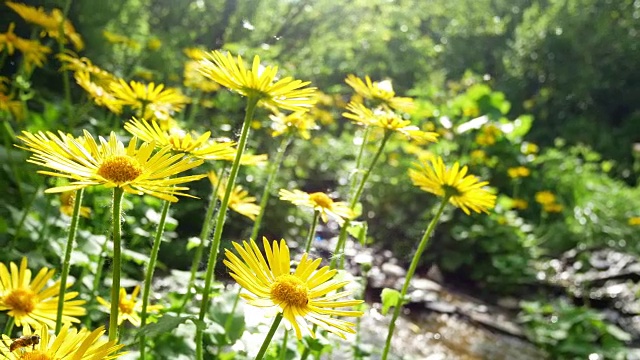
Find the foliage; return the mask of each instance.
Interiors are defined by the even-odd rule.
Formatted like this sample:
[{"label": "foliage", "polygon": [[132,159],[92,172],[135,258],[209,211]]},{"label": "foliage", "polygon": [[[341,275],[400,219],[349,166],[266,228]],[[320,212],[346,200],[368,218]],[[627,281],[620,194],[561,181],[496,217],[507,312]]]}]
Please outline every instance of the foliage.
[{"label": "foliage", "polygon": [[582,359],[587,358],[594,354],[607,359],[625,359],[626,349],[624,343],[630,340],[630,336],[625,332],[615,325],[609,322],[599,313],[586,307],[577,307],[564,301],[549,303],[532,301],[521,303],[522,310],[519,320],[524,323],[527,328],[527,336],[530,340],[539,345],[554,359]]}]

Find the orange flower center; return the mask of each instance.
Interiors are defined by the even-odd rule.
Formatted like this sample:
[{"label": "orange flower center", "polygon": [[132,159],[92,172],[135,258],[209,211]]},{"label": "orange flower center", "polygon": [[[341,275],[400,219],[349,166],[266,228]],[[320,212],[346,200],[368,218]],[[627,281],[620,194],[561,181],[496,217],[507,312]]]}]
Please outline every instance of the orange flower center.
[{"label": "orange flower center", "polygon": [[51,357],[50,357],[45,353],[38,350],[34,350],[36,351],[22,353],[19,358],[21,360],[51,360]]},{"label": "orange flower center", "polygon": [[97,174],[110,181],[119,185],[125,183],[132,181],[142,174],[143,169],[139,162],[133,157],[125,155],[117,155],[106,159],[98,169]]},{"label": "orange flower center", "polygon": [[29,289],[19,288],[12,291],[4,298],[4,302],[7,307],[18,313],[26,314],[31,313],[34,309],[36,304],[35,302],[36,294]]},{"label": "orange flower center", "polygon": [[309,197],[310,201],[316,204],[316,206],[327,209],[331,208],[333,204],[333,200],[327,195],[323,193],[317,192],[318,193],[313,193],[309,195]]},{"label": "orange flower center", "polygon": [[127,299],[121,299],[119,303],[119,308],[121,313],[127,314],[131,314],[134,313],[135,303],[135,301]]},{"label": "orange flower center", "polygon": [[309,300],[308,295],[308,288],[305,282],[304,282],[296,276],[286,274],[288,275],[281,275],[277,277],[275,282],[271,286],[271,296],[275,304],[287,305],[299,307],[305,307],[308,303]]}]

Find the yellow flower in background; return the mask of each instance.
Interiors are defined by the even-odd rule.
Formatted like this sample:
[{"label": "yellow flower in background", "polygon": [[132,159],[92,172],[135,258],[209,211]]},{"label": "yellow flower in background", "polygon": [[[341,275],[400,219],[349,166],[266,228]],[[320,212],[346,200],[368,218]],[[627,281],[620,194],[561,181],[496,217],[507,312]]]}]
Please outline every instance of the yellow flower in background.
[{"label": "yellow flower in background", "polygon": [[480,163],[484,162],[487,158],[487,155],[485,151],[483,150],[478,150],[480,149],[471,151],[470,155],[472,162],[476,163]]},{"label": "yellow flower in background", "polygon": [[[229,200],[228,206],[234,211],[255,221],[256,218],[260,211],[260,206],[256,204],[256,197],[250,196],[247,190],[244,190],[242,186],[236,185],[232,191]],[[217,197],[221,200],[223,199],[227,188],[227,181],[226,179],[221,182],[214,171],[210,171],[207,175],[213,187],[217,189]]]},{"label": "yellow flower in background", "polygon": [[373,102],[373,107],[383,105],[389,108],[404,112],[411,112],[414,108],[414,103],[412,98],[404,97],[396,97],[390,80],[387,80],[379,82],[372,82],[369,76],[365,76],[365,81],[351,74],[346,77],[345,82],[355,90],[358,95]]},{"label": "yellow flower in background", "polygon": [[[60,209],[61,213],[67,216],[72,217],[75,203],[75,191],[67,191],[60,193],[60,203],[61,201]],[[81,206],[79,210],[79,215],[86,218],[90,217],[92,210],[88,207]]]},{"label": "yellow flower in background", "polygon": [[[24,4],[7,1],[5,4],[13,10],[27,22],[40,26],[43,30],[41,36],[47,35],[60,41],[66,44],[68,38],[74,46],[76,50],[81,51],[84,47],[84,43],[81,37],[76,31],[69,19],[65,19],[63,13],[58,9],[53,9],[49,14],[42,8],[36,8]],[[59,33],[62,26],[64,34]]]},{"label": "yellow flower in background", "polygon": [[640,217],[630,217],[628,220],[628,224],[632,226],[640,226]]},{"label": "yellow flower in background", "polygon": [[43,67],[47,59],[47,55],[51,53],[51,49],[48,47],[35,40],[24,39],[19,37],[13,32],[15,27],[15,23],[10,23],[9,27],[6,33],[0,33],[0,52],[6,51],[8,55],[13,55],[16,49],[20,51],[23,55],[25,67],[28,71],[32,70],[33,66],[39,67]]},{"label": "yellow flower in background", "polygon": [[483,188],[489,183],[485,181],[480,181],[475,175],[467,175],[468,168],[465,166],[461,168],[457,162],[450,168],[445,167],[442,157],[434,157],[427,163],[418,164],[418,169],[409,169],[409,175],[414,185],[419,187],[424,191],[434,194],[440,197],[448,197],[451,204],[461,209],[468,215],[473,211],[478,213],[482,212],[486,213],[495,206],[496,196]]},{"label": "yellow flower in background", "polygon": [[200,70],[202,64],[198,61],[193,60],[189,60],[184,63],[183,84],[186,87],[197,89],[203,92],[214,92],[220,89],[220,85],[217,83],[205,77]]},{"label": "yellow flower in background", "polygon": [[[251,154],[243,153],[240,161],[240,165],[253,166],[261,165],[267,162],[268,158],[268,154],[263,154],[255,155]],[[235,158],[235,154],[229,155],[220,157],[220,160],[228,161],[233,162]]]},{"label": "yellow flower in background", "polygon": [[528,155],[536,154],[539,152],[539,148],[536,144],[527,142],[523,142],[521,146],[521,151],[523,154]]},{"label": "yellow flower in background", "polygon": [[15,100],[12,96],[7,94],[0,90],[0,114],[5,113],[11,114],[15,119],[20,120],[24,119],[24,110],[23,103],[19,100]]},{"label": "yellow flower in background", "polygon": [[247,97],[257,98],[262,103],[268,106],[294,111],[308,111],[316,101],[314,87],[305,87],[311,83],[287,77],[276,80],[278,66],[261,66],[259,57],[255,55],[251,69],[247,69],[241,56],[234,58],[230,53],[224,54],[218,51],[213,51],[207,54],[207,58],[201,61],[201,66],[200,70],[204,76],[235,92]]},{"label": "yellow flower in background", "polygon": [[[90,331],[84,328],[79,331],[65,324],[57,335],[50,334],[48,327],[44,326],[34,331],[28,325],[22,329],[25,336],[39,336],[39,343],[31,346],[23,347],[18,351],[11,352],[5,351],[0,352],[0,359],[15,360],[101,360],[116,359],[126,353],[119,352],[124,345],[119,345],[116,340],[110,341],[105,340],[101,337],[105,332],[104,327],[100,327],[94,331]],[[2,341],[6,344],[10,344],[12,340],[7,335],[3,334]]]},{"label": "yellow flower in background", "polygon": [[56,54],[56,58],[62,63],[61,70],[67,70],[75,72],[84,72],[89,73],[92,77],[93,81],[102,87],[107,88],[111,82],[117,81],[117,77],[105,70],[93,64],[90,59],[83,57],[79,57],[71,51],[67,50],[63,53]]},{"label": "yellow flower in background", "polygon": [[528,207],[528,203],[526,200],[517,198],[513,198],[512,201],[511,207],[515,209],[524,210],[526,210]]},{"label": "yellow flower in background", "polygon": [[[118,317],[118,325],[121,325],[125,321],[129,321],[134,327],[141,327],[141,322],[140,313],[142,310],[142,299],[137,299],[140,291],[140,286],[136,285],[129,297],[127,297],[127,291],[123,288],[120,289],[118,304],[119,308]],[[108,312],[111,308],[111,303],[98,295],[97,300]],[[147,305],[147,314],[163,309],[163,306],[159,305]]]},{"label": "yellow flower in background", "polygon": [[284,240],[273,242],[273,246],[263,237],[266,260],[253,240],[248,243],[244,240],[243,245],[232,243],[240,258],[228,249],[225,249],[226,258],[223,263],[231,270],[230,274],[249,294],[244,293],[240,295],[251,305],[282,313],[285,320],[294,328],[298,339],[302,339],[303,333],[309,333],[315,338],[313,329],[307,321],[344,339],[346,333],[355,333],[353,323],[335,318],[336,316],[357,317],[364,315],[362,311],[340,310],[336,308],[350,307],[361,304],[363,300],[337,300],[350,295],[349,291],[337,291],[349,283],[348,281],[339,282],[331,279],[338,273],[336,269],[330,270],[328,266],[318,269],[321,259],[311,260],[305,252],[295,271],[291,274],[289,249]]},{"label": "yellow flower in background", "polygon": [[411,126],[411,121],[402,119],[399,115],[392,111],[384,110],[380,108],[373,110],[369,109],[361,103],[354,102],[350,102],[346,108],[349,112],[341,114],[345,117],[355,122],[364,126],[372,126],[401,133],[411,139],[422,143],[437,142],[438,134],[434,132],[426,132],[421,130],[416,126]]},{"label": "yellow flower in background", "polygon": [[320,214],[322,220],[327,223],[330,218],[342,225],[344,221],[354,218],[355,214],[346,202],[334,202],[329,196],[324,193],[318,192],[312,193],[308,193],[298,190],[290,191],[282,188],[279,192],[280,199],[290,202],[297,206],[313,208],[312,209]]},{"label": "yellow flower in background", "polygon": [[74,73],[74,78],[79,86],[83,88],[94,102],[97,105],[106,107],[108,110],[115,114],[121,114],[123,105],[122,101],[118,99],[109,91],[102,86],[97,82],[92,81],[91,75],[89,72],[79,71]]},{"label": "yellow flower in background", "polygon": [[482,127],[481,131],[476,137],[476,144],[483,146],[488,146],[492,145],[496,143],[497,139],[503,132],[495,125],[490,123]]},{"label": "yellow flower in background", "polygon": [[161,121],[165,121],[172,117],[174,113],[183,110],[186,104],[190,102],[189,98],[181,93],[178,89],[172,88],[165,88],[163,84],[156,85],[153,83],[145,84],[135,81],[127,82],[121,79],[110,84],[110,90],[119,101],[137,111],[139,116],[146,119],[156,119]]},{"label": "yellow flower in background", "polygon": [[200,48],[194,47],[190,47],[192,48],[187,48],[183,49],[183,53],[189,58],[196,61],[203,60],[208,57],[207,56],[208,52],[205,50]]},{"label": "yellow flower in background", "polygon": [[558,213],[562,211],[564,207],[563,206],[563,205],[556,203],[551,203],[549,204],[544,204],[543,207],[543,211],[550,213]]},{"label": "yellow flower in background", "polygon": [[162,41],[156,37],[151,37],[147,42],[147,49],[148,49],[152,51],[156,51],[162,47]]},{"label": "yellow flower in background", "polygon": [[311,139],[310,130],[316,130],[318,127],[314,119],[309,112],[304,112],[298,111],[286,115],[282,113],[278,112],[269,116],[272,121],[271,126],[273,130],[271,136],[276,137],[285,134],[297,133],[302,138],[306,140]]},{"label": "yellow flower in background", "polygon": [[535,200],[540,204],[544,205],[553,204],[556,200],[556,198],[554,194],[549,191],[544,190],[546,191],[541,191],[536,193],[535,196]]},{"label": "yellow flower in background", "polygon": [[90,186],[103,185],[108,188],[118,187],[129,193],[139,195],[146,194],[173,202],[178,200],[176,195],[194,197],[183,192],[189,188],[177,185],[200,179],[207,175],[173,176],[201,165],[204,161],[171,154],[168,146],[153,154],[155,143],[143,143],[139,148],[137,138],[134,137],[126,148],[116,137],[113,131],[108,140],[99,136],[99,145],[85,129],[83,137],[77,139],[41,132],[34,134],[24,131],[22,136],[17,137],[26,144],[22,148],[34,153],[27,161],[55,171],[38,171],[42,174],[74,180],[67,185],[46,189],[45,193],[53,193],[76,190]]},{"label": "yellow flower in background", "polygon": [[527,168],[523,166],[520,166],[516,167],[512,167],[507,169],[507,173],[509,177],[515,179],[515,178],[528,177],[530,174],[530,170]]},{"label": "yellow flower in background", "polygon": [[[58,297],[61,282],[57,281],[47,287],[47,283],[54,277],[55,269],[42,268],[32,280],[32,271],[27,268],[27,258],[23,256],[19,268],[14,262],[10,262],[8,269],[4,263],[0,263],[0,311],[8,311],[7,315],[13,318],[17,327],[28,326],[32,328],[39,328],[45,325],[53,328],[56,324]],[[62,323],[77,323],[81,321],[76,317],[85,315],[86,311],[82,306],[86,302],[82,300],[73,300],[78,296],[78,292],[66,292],[64,301]],[[68,286],[73,285],[68,282]]]},{"label": "yellow flower in background", "polygon": [[134,118],[125,124],[124,128],[133,135],[146,142],[154,142],[156,146],[161,148],[169,146],[172,151],[188,154],[201,159],[210,160],[220,160],[228,156],[235,156],[236,151],[234,142],[218,142],[210,140],[211,132],[208,131],[201,135],[187,133],[181,129],[175,127],[170,130],[165,130],[161,129],[158,123],[154,121],[148,122],[143,119],[139,120]]},{"label": "yellow flower in background", "polygon": [[126,36],[105,30],[102,33],[104,38],[111,44],[121,44],[133,50],[136,50],[140,49],[140,43]]}]

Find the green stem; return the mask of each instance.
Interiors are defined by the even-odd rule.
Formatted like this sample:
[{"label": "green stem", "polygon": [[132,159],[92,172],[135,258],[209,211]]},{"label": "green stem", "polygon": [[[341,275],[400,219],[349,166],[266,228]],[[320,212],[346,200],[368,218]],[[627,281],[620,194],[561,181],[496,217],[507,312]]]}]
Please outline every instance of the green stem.
[{"label": "green stem", "polygon": [[[178,312],[180,315],[191,298],[191,290],[194,286],[197,271],[201,261],[205,246],[211,230],[213,217],[217,202],[217,194],[221,181],[219,180],[217,185],[213,186],[206,215],[202,227],[200,235],[200,242],[197,248],[192,261],[189,281],[186,290],[185,296]],[[225,169],[222,169],[218,175],[217,179],[222,179],[222,175]]]},{"label": "green stem", "polygon": [[241,286],[238,290],[234,299],[234,303],[233,303],[231,311],[228,317],[226,318],[224,327],[225,331],[225,333],[227,333],[232,323],[233,319],[233,314],[235,314],[236,309],[239,302],[240,296],[240,294],[242,289]]},{"label": "green stem", "polygon": [[406,275],[404,283],[398,301],[395,306],[393,315],[390,323],[385,345],[381,359],[386,360],[390,349],[391,341],[395,327],[395,323],[400,314],[407,291],[418,264],[421,256],[429,242],[430,237],[434,230],[440,218],[449,199],[449,197],[444,197],[434,217],[429,224],[418,246]]},{"label": "green stem", "polygon": [[350,208],[354,209],[359,200],[362,193],[365,185],[368,179],[371,174],[373,169],[380,157],[384,149],[384,148],[392,133],[388,130],[384,135],[379,147],[374,157],[369,166],[365,172],[355,193],[351,200],[350,204]]},{"label": "green stem", "polygon": [[[302,354],[301,355],[300,360],[306,360],[310,354],[311,352],[311,351],[310,347],[306,346]],[[315,328],[314,327],[314,332],[315,332]],[[315,327],[316,325],[313,326]]]},{"label": "green stem", "polygon": [[266,352],[271,341],[283,317],[282,313],[278,313],[274,320],[274,321],[261,347],[258,353],[255,358],[255,360],[261,360]]},{"label": "green stem", "polygon": [[[392,133],[387,131],[384,136],[376,153],[369,166],[360,180],[360,183],[350,202],[350,208],[354,209],[359,200],[365,185],[374,167],[377,163],[383,151],[386,144]],[[347,236],[347,230],[350,224],[350,220],[348,218],[342,226],[331,263],[330,264],[331,268],[335,268],[339,257],[340,263],[339,267],[342,268],[344,264],[344,258],[339,254],[343,254]]]},{"label": "green stem", "polygon": [[188,117],[186,122],[189,128],[193,128],[193,123],[195,118],[195,114],[198,112],[199,108],[199,104],[202,98],[202,91],[197,90],[195,96],[192,96],[193,101],[192,101]]},{"label": "green stem", "polygon": [[65,252],[60,280],[60,286],[58,303],[57,308],[57,312],[55,333],[58,334],[62,326],[62,322],[64,303],[65,294],[67,287],[67,281],[70,265],[70,260],[74,245],[80,216],[80,212],[84,189],[77,190],[75,195],[74,206]]},{"label": "green stem", "polygon": [[352,177],[349,189],[351,190],[355,188],[358,177],[362,163],[362,160],[370,132],[371,127],[366,127],[362,139],[362,143],[358,152],[358,155],[356,159],[356,164],[354,173]]},{"label": "green stem", "polygon": [[[64,94],[65,96],[65,108],[67,115],[69,119],[69,124],[70,129],[73,129],[75,124],[75,115],[72,115],[71,92],[70,82],[69,77],[68,71],[63,67],[62,73]],[[67,0],[65,3],[62,14],[62,18],[59,27],[59,37],[57,38],[58,48],[59,53],[63,54],[65,50],[64,42],[65,38],[64,25],[66,21],[68,12],[70,8],[71,4],[71,0]]]},{"label": "green stem", "polygon": [[[140,312],[141,322],[140,328],[142,328],[146,325],[147,317],[147,310],[152,284],[153,276],[160,246],[168,212],[171,202],[166,200],[165,199],[163,206],[152,248],[149,261],[147,268],[142,299],[142,308]],[[146,336],[142,335],[140,337],[140,359],[145,359]]]},{"label": "green stem", "polygon": [[109,341],[118,340],[118,322],[119,304],[121,268],[121,221],[123,189],[119,187],[115,187],[113,191],[113,206],[112,223],[113,229],[112,233],[113,239],[113,256],[112,273],[111,304],[109,326]]},{"label": "green stem", "polygon": [[[108,240],[106,237],[99,253],[98,258],[96,270],[93,281],[91,294],[92,294],[88,303],[86,306],[87,308],[91,308],[95,302],[95,300],[99,294],[99,290],[101,281],[103,268],[107,250]],[[91,321],[90,317],[85,317],[85,327],[91,327]]]},{"label": "green stem", "polygon": [[[220,242],[225,221],[228,206],[231,193],[234,188],[237,175],[239,170],[241,158],[247,143],[251,123],[259,98],[255,97],[249,97],[247,101],[246,111],[236,154],[230,173],[225,193],[219,210],[217,215],[216,224],[208,261],[202,298],[199,315],[199,320],[203,321],[206,315],[209,299],[209,294],[213,280],[213,274],[217,260]],[[196,360],[203,360],[203,330],[200,326],[196,331]]]},{"label": "green stem", "polygon": [[311,224],[308,235],[305,247],[305,253],[309,253],[316,231],[316,229],[318,221],[320,215],[319,211],[314,211],[314,217]]},{"label": "green stem", "polygon": [[279,356],[279,360],[285,360],[286,358],[287,347],[288,335],[288,330],[285,329],[281,349]]},{"label": "green stem", "polygon": [[12,146],[16,139],[15,133],[11,125],[8,120],[4,120],[6,121],[2,121],[6,132],[4,138],[5,143],[5,147],[9,164],[14,175],[16,186],[20,195],[20,199],[23,200],[24,198],[24,191],[21,178],[20,173],[15,161]]},{"label": "green stem", "polygon": [[5,328],[3,334],[7,335],[7,336],[11,337],[11,332],[14,326],[15,322],[14,319],[15,321],[14,317],[10,317],[7,319],[7,323],[5,324]]},{"label": "green stem", "polygon": [[20,233],[25,223],[29,213],[31,209],[40,190],[40,186],[38,186],[30,198],[28,202],[24,205],[23,213],[16,227],[14,232],[14,236],[12,240],[12,247],[15,248],[18,246],[18,241],[20,237]]},{"label": "green stem", "polygon": [[277,150],[276,156],[274,160],[270,165],[267,182],[263,190],[260,203],[260,210],[254,222],[250,239],[256,240],[261,224],[263,217],[276,176],[284,158],[285,152],[291,141],[291,135],[287,134],[282,140]]}]

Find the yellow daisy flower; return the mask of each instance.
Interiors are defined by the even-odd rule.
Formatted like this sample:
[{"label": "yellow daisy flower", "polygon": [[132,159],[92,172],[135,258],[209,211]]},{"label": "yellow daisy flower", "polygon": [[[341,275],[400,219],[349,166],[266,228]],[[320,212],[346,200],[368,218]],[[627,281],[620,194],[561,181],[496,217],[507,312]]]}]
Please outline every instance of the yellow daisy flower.
[{"label": "yellow daisy flower", "polygon": [[319,212],[322,220],[327,223],[330,217],[341,225],[347,220],[355,217],[355,213],[350,208],[346,202],[335,202],[327,195],[325,193],[317,192],[311,194],[298,190],[289,191],[285,189],[281,189],[279,192],[280,199],[291,202],[295,205],[305,207],[309,207]]},{"label": "yellow daisy flower", "polygon": [[[240,165],[255,166],[264,164],[268,159],[268,154],[260,154],[256,155],[243,153],[240,161]],[[226,161],[233,162],[235,158],[235,154],[233,155],[223,156],[219,159]]]},{"label": "yellow daisy flower", "polygon": [[61,70],[67,70],[75,72],[84,72],[89,73],[97,84],[104,88],[108,87],[111,82],[117,81],[117,77],[105,70],[93,64],[90,59],[83,57],[79,57],[71,51],[67,50],[63,53],[56,54],[56,57],[62,64]]},{"label": "yellow daisy flower", "polygon": [[285,134],[297,132],[299,136],[306,140],[310,139],[311,135],[309,130],[317,129],[318,127],[315,122],[315,119],[307,112],[298,111],[287,115],[279,112],[270,115],[270,119],[272,120],[271,126],[273,130],[271,136],[276,137]]},{"label": "yellow daisy flower", "polygon": [[526,200],[522,199],[514,198],[512,201],[511,207],[515,209],[524,210],[526,210],[528,207],[528,203]]},{"label": "yellow daisy flower", "polygon": [[128,37],[105,30],[104,30],[102,34],[107,41],[112,44],[122,44],[127,47],[131,49],[136,50],[140,48],[140,43]]},{"label": "yellow daisy flower", "polygon": [[246,97],[255,97],[268,106],[294,111],[308,111],[316,101],[314,94],[316,89],[312,87],[305,87],[311,82],[305,82],[288,77],[276,80],[277,66],[262,67],[258,56],[254,57],[252,66],[250,70],[246,69],[243,59],[239,55],[236,60],[230,53],[224,54],[218,51],[213,51],[207,54],[207,59],[201,60],[201,66],[200,70],[204,76]]},{"label": "yellow daisy flower", "polygon": [[170,130],[162,130],[157,122],[153,121],[149,122],[143,119],[139,120],[135,118],[127,122],[124,127],[128,132],[146,142],[154,142],[158,147],[162,148],[168,146],[175,152],[185,153],[201,159],[210,160],[219,160],[229,156],[235,156],[236,152],[233,142],[218,142],[210,140],[211,132],[208,131],[201,135],[197,135],[193,136],[180,129],[174,127]]},{"label": "yellow daisy flower", "polygon": [[[247,190],[244,190],[242,186],[236,185],[231,193],[228,206],[234,211],[255,221],[256,218],[260,211],[260,206],[256,204],[256,197],[250,196]],[[210,171],[207,175],[213,187],[218,189],[217,196],[221,201],[224,197],[227,186],[227,181],[225,180],[221,182],[214,171]]]},{"label": "yellow daisy flower", "polygon": [[404,97],[396,97],[390,80],[387,80],[379,82],[372,82],[369,76],[365,76],[365,81],[350,73],[344,81],[350,86],[361,96],[372,101],[374,107],[381,105],[403,112],[409,112],[414,109],[414,103],[412,98]]},{"label": "yellow daisy flower", "polygon": [[312,327],[306,322],[308,321],[345,339],[345,333],[355,333],[353,323],[334,318],[338,316],[357,317],[364,315],[362,311],[340,310],[335,308],[349,307],[361,304],[363,300],[337,300],[350,295],[349,291],[333,292],[342,288],[350,282],[346,281],[339,282],[331,279],[337,274],[337,269],[330,270],[328,266],[318,269],[321,259],[311,260],[305,252],[295,271],[291,274],[289,249],[284,240],[274,241],[272,247],[266,238],[263,238],[266,260],[253,240],[248,243],[244,240],[243,245],[232,243],[240,258],[228,249],[225,249],[226,258],[223,263],[231,270],[230,274],[249,294],[244,293],[240,295],[251,305],[281,312],[285,320],[294,328],[298,339],[302,338],[303,332],[315,336]]},{"label": "yellow daisy flower", "polygon": [[476,137],[476,144],[483,146],[488,146],[492,145],[496,143],[497,139],[503,132],[494,124],[489,123],[483,127],[480,133]]},{"label": "yellow daisy flower", "polygon": [[[44,325],[56,327],[57,308],[59,299],[60,282],[57,281],[47,288],[46,283],[51,280],[56,270],[42,268],[32,281],[32,272],[27,267],[27,258],[23,257],[19,268],[14,262],[10,262],[8,269],[4,263],[0,263],[0,311],[8,311],[7,315],[13,317],[17,326],[29,326],[33,328],[39,328]],[[78,296],[78,292],[67,292],[65,296],[62,319],[62,323],[77,323],[81,321],[76,317],[85,315],[86,311],[81,305],[85,304],[85,300],[72,300]],[[66,286],[72,286],[69,282]]]},{"label": "yellow daisy flower", "polygon": [[[141,327],[141,320],[140,313],[142,310],[142,299],[137,299],[140,291],[140,287],[138,284],[133,290],[129,298],[125,289],[121,287],[119,297],[119,302],[118,325],[120,325],[126,320],[130,322],[134,327]],[[106,308],[106,311],[109,312],[111,308],[111,303],[98,295],[97,301]],[[163,309],[163,305],[147,305],[147,313],[155,312]]]},{"label": "yellow daisy flower", "polygon": [[[75,191],[67,191],[60,193],[60,211],[65,215],[71,217],[73,213],[75,202]],[[79,210],[79,215],[86,218],[90,217],[92,210],[88,207],[81,206]]]},{"label": "yellow daisy flower", "polygon": [[630,217],[628,220],[628,224],[632,226],[640,226],[640,217]]},{"label": "yellow daisy flower", "polygon": [[434,132],[426,132],[421,130],[416,126],[410,126],[411,121],[402,119],[399,115],[392,111],[385,110],[381,108],[374,110],[369,109],[361,103],[351,101],[346,107],[350,112],[342,113],[344,117],[348,118],[361,125],[378,127],[387,130],[396,131],[406,136],[411,139],[424,143],[437,141],[438,134]]},{"label": "yellow daisy flower", "polygon": [[119,100],[110,92],[96,82],[92,81],[90,73],[81,71],[73,73],[77,84],[85,90],[89,96],[97,105],[106,107],[110,111],[115,114],[120,114],[122,111],[122,102]]},{"label": "yellow daisy flower", "polygon": [[170,178],[175,175],[201,165],[203,161],[198,159],[186,158],[181,155],[172,155],[168,146],[153,154],[155,143],[144,143],[138,148],[138,139],[134,137],[126,148],[116,137],[113,131],[108,139],[99,137],[100,146],[85,129],[84,136],[77,139],[67,136],[39,132],[35,134],[23,131],[23,135],[17,137],[26,144],[22,148],[34,153],[27,161],[56,171],[40,171],[38,173],[75,180],[69,184],[48,189],[45,193],[54,193],[75,190],[96,185],[103,185],[108,188],[119,187],[128,193],[140,195],[146,194],[173,202],[178,200],[176,195],[194,197],[183,192],[189,188],[176,185],[200,179],[207,175],[194,175]]},{"label": "yellow daisy flower", "polygon": [[138,111],[138,116],[148,119],[155,119],[165,121],[172,117],[174,113],[183,110],[186,104],[190,102],[190,99],[181,93],[178,89],[172,88],[165,88],[163,84],[156,85],[153,83],[146,85],[136,81],[131,81],[127,84],[124,80],[120,79],[110,84],[110,90],[116,98],[124,104]]},{"label": "yellow daisy flower", "polygon": [[190,60],[185,62],[184,66],[183,81],[183,85],[190,88],[197,89],[203,92],[214,92],[220,89],[220,85],[217,83],[205,77],[200,71],[201,63],[198,61]]},{"label": "yellow daisy flower", "polygon": [[193,47],[189,47],[191,48],[187,48],[183,49],[183,53],[189,58],[196,61],[203,60],[207,57],[207,51],[201,48]]},{"label": "yellow daisy flower", "polygon": [[544,204],[543,207],[543,211],[550,213],[558,213],[562,212],[563,208],[564,208],[563,205],[556,203],[551,203],[549,204]]},{"label": "yellow daisy flower", "polygon": [[523,154],[528,155],[536,154],[539,152],[539,148],[537,144],[527,142],[523,142],[521,146],[521,151]]},{"label": "yellow daisy flower", "polygon": [[[23,338],[33,341],[27,341],[30,345],[22,347],[18,350],[12,351],[4,351],[0,352],[0,359],[13,360],[102,360],[116,359],[126,353],[118,352],[125,345],[118,345],[116,340],[106,341],[101,337],[105,332],[104,327],[100,327],[94,331],[90,331],[84,328],[78,331],[67,324],[63,326],[57,336],[50,334],[47,326],[44,326],[34,331],[28,326],[24,327],[23,332]],[[1,339],[5,343],[16,344],[7,335],[3,334]]]},{"label": "yellow daisy flower", "polygon": [[409,175],[414,185],[419,187],[423,190],[434,194],[441,197],[448,197],[451,204],[461,209],[468,215],[470,215],[470,210],[478,213],[482,212],[486,213],[495,206],[496,196],[492,194],[483,188],[488,182],[479,180],[475,175],[467,175],[468,168],[465,166],[461,168],[457,162],[450,168],[446,167],[441,157],[435,157],[430,160],[430,164],[424,163],[419,165],[418,169],[409,169]]},{"label": "yellow daisy flower", "polygon": [[10,23],[9,27],[6,33],[0,33],[0,52],[5,51],[12,56],[17,48],[21,53],[22,52],[26,69],[30,71],[34,65],[37,67],[43,67],[47,59],[47,56],[52,50],[48,47],[35,40],[24,39],[19,37],[13,32],[15,27],[15,23]]},{"label": "yellow daisy flower", "polygon": [[530,174],[530,169],[527,168],[523,166],[520,166],[516,167],[512,167],[507,169],[507,173],[509,177],[515,179],[515,178],[528,177]]},{"label": "yellow daisy flower", "polygon": [[146,45],[147,49],[151,50],[152,51],[156,51],[162,47],[162,42],[159,38],[155,37],[153,37],[148,40]]},{"label": "yellow daisy flower", "polygon": [[24,115],[24,111],[23,104],[21,101],[13,99],[13,96],[6,94],[2,91],[0,91],[0,115],[4,112],[13,115],[14,118],[19,120],[23,119]]},{"label": "yellow daisy flower", "polygon": [[[61,40],[66,43],[68,38],[72,43],[77,51],[84,49],[84,43],[81,37],[76,31],[74,27],[70,21],[64,17],[62,12],[58,9],[54,9],[49,13],[45,12],[43,8],[36,8],[24,4],[7,1],[5,4],[13,10],[26,21],[44,28],[41,37],[46,35]],[[64,36],[61,36],[60,32],[61,24],[63,24]]]},{"label": "yellow daisy flower", "polygon": [[535,199],[539,204],[544,205],[553,204],[556,200],[556,198],[554,194],[549,191],[545,190],[546,191],[541,191],[536,193],[535,195]]}]

